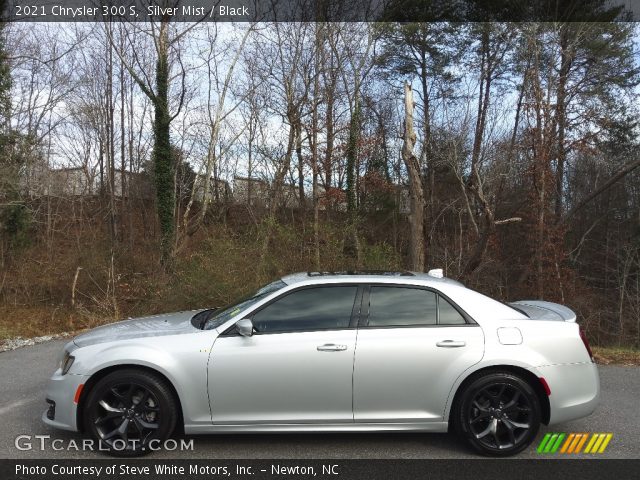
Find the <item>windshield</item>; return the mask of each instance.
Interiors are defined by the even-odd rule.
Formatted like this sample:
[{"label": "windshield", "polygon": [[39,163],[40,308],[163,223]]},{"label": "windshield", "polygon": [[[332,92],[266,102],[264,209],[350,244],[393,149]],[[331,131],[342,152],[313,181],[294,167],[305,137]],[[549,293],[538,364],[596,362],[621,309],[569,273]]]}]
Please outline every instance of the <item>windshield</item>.
[{"label": "windshield", "polygon": [[[208,330],[216,328],[223,324],[237,315],[237,314],[255,304],[270,294],[277,291],[286,286],[282,280],[278,280],[267,285],[261,288],[251,296],[242,299],[222,309],[212,310],[206,310],[206,317],[201,323],[203,329]],[[199,312],[196,316],[203,314],[205,312]]]}]

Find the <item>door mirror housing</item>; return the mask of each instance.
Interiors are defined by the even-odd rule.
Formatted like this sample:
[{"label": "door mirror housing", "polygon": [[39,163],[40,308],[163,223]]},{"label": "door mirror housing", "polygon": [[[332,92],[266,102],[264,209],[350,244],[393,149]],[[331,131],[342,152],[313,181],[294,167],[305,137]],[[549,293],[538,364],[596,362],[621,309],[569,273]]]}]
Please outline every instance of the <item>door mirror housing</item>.
[{"label": "door mirror housing", "polygon": [[236,324],[236,328],[239,334],[246,337],[249,337],[253,335],[254,329],[251,319],[245,318],[240,320]]}]

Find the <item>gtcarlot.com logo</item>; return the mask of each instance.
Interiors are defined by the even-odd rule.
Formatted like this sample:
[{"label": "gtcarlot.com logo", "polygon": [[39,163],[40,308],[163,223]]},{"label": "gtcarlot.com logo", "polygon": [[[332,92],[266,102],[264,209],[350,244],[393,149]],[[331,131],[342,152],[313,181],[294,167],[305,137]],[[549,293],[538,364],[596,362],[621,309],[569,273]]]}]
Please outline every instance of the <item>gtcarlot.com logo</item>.
[{"label": "gtcarlot.com logo", "polygon": [[24,451],[38,450],[43,451],[51,450],[56,451],[66,450],[81,451],[123,451],[129,449],[135,449],[139,447],[144,451],[156,451],[160,450],[173,451],[194,451],[194,442],[193,438],[187,440],[182,438],[178,440],[169,438],[163,441],[157,439],[153,439],[141,445],[139,440],[133,439],[129,439],[126,443],[123,439],[118,439],[108,445],[101,441],[94,441],[93,439],[85,438],[77,440],[56,438],[52,439],[50,435],[29,435],[23,434],[16,437],[14,441],[14,445],[17,450]]},{"label": "gtcarlot.com logo", "polygon": [[536,451],[541,454],[576,454],[580,453],[595,454],[600,454],[604,452],[609,444],[613,436],[613,433],[547,433],[542,440]]}]

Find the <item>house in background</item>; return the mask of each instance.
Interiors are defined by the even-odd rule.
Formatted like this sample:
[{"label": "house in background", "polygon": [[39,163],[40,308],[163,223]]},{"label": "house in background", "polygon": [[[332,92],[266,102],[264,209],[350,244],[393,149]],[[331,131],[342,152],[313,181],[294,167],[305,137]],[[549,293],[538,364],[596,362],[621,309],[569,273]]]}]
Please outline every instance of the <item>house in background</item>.
[{"label": "house in background", "polygon": [[[129,195],[140,198],[152,198],[153,194],[153,189],[152,180],[146,174],[138,172],[133,172],[126,170],[124,172],[120,169],[114,170],[114,196],[118,198]],[[104,182],[107,193],[109,190],[109,179],[105,176]],[[97,194],[99,189],[95,189]],[[123,192],[123,185],[124,187],[124,195]]]},{"label": "house in background", "polygon": [[[30,171],[28,176],[21,181],[22,190],[31,198],[35,198],[43,196],[62,197],[82,197],[100,194],[100,178],[97,171],[87,169],[83,167],[51,168],[44,167],[36,171]],[[143,173],[115,170],[113,178],[114,182],[113,189],[115,198],[123,198],[123,188],[125,194],[133,197],[147,199],[153,197],[153,186],[149,177]],[[107,172],[103,178],[105,194],[110,194],[110,182]]]},{"label": "house in background", "polygon": [[87,170],[81,167],[72,167],[68,168],[49,169],[44,178],[44,189],[43,194],[48,196],[63,197],[88,196],[96,193],[95,177]]},{"label": "house in background", "polygon": [[267,181],[261,179],[248,177],[241,177],[235,176],[234,180],[233,197],[234,203],[251,205],[254,206],[265,206],[268,200],[270,191],[269,184]]},{"label": "house in background", "polygon": [[291,184],[284,184],[282,187],[281,206],[287,208],[291,208],[300,207],[302,204],[299,197],[299,189],[297,185]]},{"label": "house in background", "polygon": [[208,191],[206,188],[206,175],[201,174],[196,176],[193,196],[195,201],[201,202],[208,201],[206,202],[227,203],[232,197],[232,192],[229,184],[227,181],[210,177],[209,182]]}]

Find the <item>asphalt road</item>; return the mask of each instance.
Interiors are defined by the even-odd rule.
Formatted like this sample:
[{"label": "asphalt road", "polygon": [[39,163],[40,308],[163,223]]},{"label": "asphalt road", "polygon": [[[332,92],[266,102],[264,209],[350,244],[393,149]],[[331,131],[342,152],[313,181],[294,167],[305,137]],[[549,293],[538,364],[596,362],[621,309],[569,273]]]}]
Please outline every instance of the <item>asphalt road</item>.
[{"label": "asphalt road", "polygon": [[[217,459],[354,458],[396,459],[411,458],[457,458],[474,457],[456,437],[448,434],[424,433],[391,433],[359,434],[296,434],[222,435],[193,436],[194,450],[184,452],[158,451],[151,454],[153,458]],[[66,445],[71,439],[80,444],[82,435],[54,430],[41,422],[41,414],[45,408],[44,393],[47,380],[54,368],[65,341],[53,341],[0,354],[0,458],[105,458],[101,452],[55,451],[49,446],[43,451],[38,448],[27,451],[17,450],[15,440],[18,435],[50,435],[52,439],[63,439]],[[534,448],[546,432],[613,432],[613,438],[605,453],[594,458],[640,458],[640,368],[632,367],[601,366],[602,403],[596,412],[587,418],[541,429],[537,442],[519,456],[526,458],[541,458]],[[568,457],[554,454],[553,458]],[[594,455],[580,454],[586,458]]]}]

